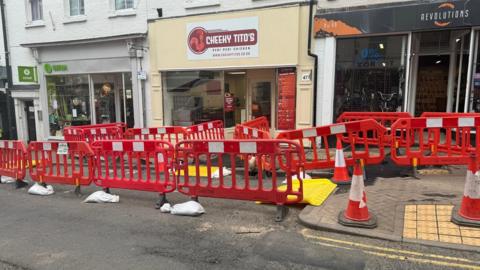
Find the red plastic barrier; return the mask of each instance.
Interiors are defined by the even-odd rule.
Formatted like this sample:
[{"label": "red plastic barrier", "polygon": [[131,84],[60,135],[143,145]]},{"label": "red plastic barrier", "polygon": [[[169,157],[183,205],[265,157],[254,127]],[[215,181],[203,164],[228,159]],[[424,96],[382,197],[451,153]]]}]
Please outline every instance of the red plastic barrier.
[{"label": "red plastic barrier", "polygon": [[[480,117],[475,117],[466,116],[462,117],[415,118],[404,119],[400,119],[392,125],[392,132],[399,134],[411,134],[408,136],[401,136],[406,140],[406,144],[401,144],[395,152],[393,148],[391,154],[392,160],[399,165],[411,165],[415,167],[418,165],[439,165],[468,164],[469,153],[475,152],[480,155],[480,148],[475,146],[480,145],[480,137],[478,136],[480,129]],[[395,137],[392,146],[398,145]]]},{"label": "red plastic barrier", "polygon": [[107,138],[110,139],[119,139],[123,138],[123,134],[126,128],[126,123],[107,123],[105,124],[85,125],[77,126],[73,126],[65,127],[63,131],[64,135],[65,141],[87,141],[92,138],[93,139],[102,139],[102,136],[92,136],[88,134],[92,134],[87,130],[95,130],[94,133],[98,133],[97,131],[101,131],[105,129],[111,130],[115,130],[122,135],[114,138]]},{"label": "red plastic barrier", "polygon": [[242,126],[245,126],[258,129],[268,133],[270,133],[270,130],[268,118],[264,116],[260,117],[259,117],[252,120],[241,123]]},{"label": "red plastic barrier", "polygon": [[266,131],[264,131],[259,129],[246,126],[242,125],[236,125],[234,133],[234,139],[270,139],[270,134]]},{"label": "red plastic barrier", "polygon": [[[293,173],[299,175],[302,159],[300,146],[293,142],[285,140],[228,140],[198,141],[190,140],[176,144],[176,151],[185,152],[189,160],[178,166],[187,173],[183,176],[179,176],[178,183],[178,191],[184,194],[195,198],[200,196],[205,197],[270,202],[281,206],[289,202],[298,202],[302,200],[303,192],[302,180],[297,188],[293,189],[292,178]],[[263,159],[268,158],[272,164],[276,164],[275,160],[285,160],[287,165],[285,172],[286,178],[280,176],[276,170],[272,170],[272,178],[266,178],[260,173],[254,177],[248,174],[249,161],[252,157],[256,160],[257,166],[261,168]],[[233,172],[231,176],[225,176],[221,168],[218,179],[212,178],[213,171],[212,166],[227,167]],[[193,164],[196,168],[197,173],[193,176],[188,174],[188,164]],[[207,167],[207,177],[201,177],[199,172],[202,165]],[[283,218],[282,212],[283,208],[279,208],[278,222]],[[278,188],[285,178],[286,182],[284,189]],[[297,160],[299,166],[293,167],[293,159]]]},{"label": "red plastic barrier", "polygon": [[95,154],[96,159],[94,179],[95,184],[104,188],[115,188],[156,192],[163,194],[176,190],[176,182],[174,176],[174,162],[173,158],[174,148],[170,143],[164,141],[122,140],[110,140],[108,141],[96,141],[91,146]]},{"label": "red plastic barrier", "polygon": [[466,117],[470,116],[471,117],[480,116],[480,113],[457,113],[449,112],[451,113],[445,112],[424,112],[419,116],[422,117],[429,117],[427,118],[434,117]]},{"label": "red plastic barrier", "polygon": [[119,122],[115,123],[111,123],[97,124],[89,125],[71,126],[64,128],[67,129],[86,129],[95,128],[112,127],[117,127],[121,129],[123,130],[121,131],[125,131],[126,127],[126,124],[122,122]]},{"label": "red plastic barrier", "polygon": [[86,141],[85,135],[83,130],[82,129],[74,128],[64,128],[63,134],[64,132],[64,137],[65,141]]},{"label": "red plastic barrier", "polygon": [[172,144],[176,144],[176,143],[186,139],[188,134],[187,130],[183,127],[173,126],[164,126],[166,127],[148,128],[132,128],[127,130],[125,134],[125,139],[142,140],[154,140],[167,141]]},{"label": "red plastic barrier", "polygon": [[[392,140],[392,134],[390,130],[391,125],[396,121],[401,118],[411,118],[412,116],[407,112],[343,112],[337,119],[337,123],[356,121],[360,120],[373,119],[386,128],[386,132],[384,135],[384,139],[383,141],[386,146],[390,145]],[[347,142],[348,138],[342,136],[342,141]]]},{"label": "red plastic barrier", "polygon": [[42,183],[53,183],[80,186],[85,186],[90,185],[92,178],[93,163],[92,162],[93,152],[89,145],[85,142],[31,142],[28,147],[27,155],[29,163],[36,162],[36,166],[29,166],[29,172],[32,180]]},{"label": "red plastic barrier", "polygon": [[304,166],[306,170],[313,169],[333,169],[335,161],[335,142],[343,136],[347,138],[347,143],[344,143],[346,165],[353,166],[356,159],[362,159],[365,164],[378,164],[382,162],[385,156],[384,145],[384,136],[386,129],[373,119],[362,120],[305,129],[281,132],[277,135],[277,139],[286,139],[298,142],[301,146],[302,154],[305,161]]},{"label": "red plastic barrier", "polygon": [[110,126],[106,127],[100,127],[84,129],[83,131],[86,142],[91,143],[92,143],[96,141],[107,140],[118,140],[123,139],[123,131],[119,128],[115,126]]},{"label": "red plastic barrier", "polygon": [[204,123],[197,125],[191,126],[187,128],[188,135],[188,139],[195,140],[207,140],[224,139],[224,128],[223,121],[219,120],[215,120],[217,121],[213,121]]},{"label": "red plastic barrier", "polygon": [[4,176],[11,177],[15,179],[20,181],[24,179],[26,175],[26,150],[23,142],[19,141],[12,141],[0,140],[0,176]]}]

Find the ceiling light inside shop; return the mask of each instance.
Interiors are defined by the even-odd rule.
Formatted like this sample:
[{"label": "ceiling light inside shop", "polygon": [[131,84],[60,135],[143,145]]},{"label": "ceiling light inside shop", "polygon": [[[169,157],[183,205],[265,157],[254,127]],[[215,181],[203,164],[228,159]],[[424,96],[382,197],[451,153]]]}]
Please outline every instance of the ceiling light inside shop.
[{"label": "ceiling light inside shop", "polygon": [[461,41],[460,40],[462,39],[458,38],[456,40],[457,43]]},{"label": "ceiling light inside shop", "polygon": [[434,63],[436,64],[440,64],[441,62],[441,60],[438,60]]},{"label": "ceiling light inside shop", "polygon": [[379,48],[383,50],[384,49],[384,45],[385,44],[381,43],[379,44]]},{"label": "ceiling light inside shop", "polygon": [[386,63],[384,62],[382,62],[382,66],[385,67],[386,67]]},{"label": "ceiling light inside shop", "polygon": [[243,75],[247,73],[243,71],[234,71],[232,72],[228,72],[229,75]]}]

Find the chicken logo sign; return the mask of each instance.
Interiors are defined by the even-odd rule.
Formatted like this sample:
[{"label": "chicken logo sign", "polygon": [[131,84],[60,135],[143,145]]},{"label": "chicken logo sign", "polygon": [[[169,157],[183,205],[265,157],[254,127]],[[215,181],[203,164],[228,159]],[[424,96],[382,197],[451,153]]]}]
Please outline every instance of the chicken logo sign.
[{"label": "chicken logo sign", "polygon": [[189,60],[222,59],[229,58],[239,58],[258,57],[258,17],[243,18],[187,24],[187,54]]}]

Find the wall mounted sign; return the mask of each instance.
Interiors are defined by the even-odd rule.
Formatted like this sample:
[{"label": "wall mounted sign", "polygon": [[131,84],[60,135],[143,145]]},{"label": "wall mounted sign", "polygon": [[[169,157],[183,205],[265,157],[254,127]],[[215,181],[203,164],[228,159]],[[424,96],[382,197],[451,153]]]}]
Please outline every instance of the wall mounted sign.
[{"label": "wall mounted sign", "polygon": [[50,74],[54,72],[63,72],[68,71],[68,66],[64,64],[44,64],[44,69],[45,73]]},{"label": "wall mounted sign", "polygon": [[475,16],[480,13],[480,1],[461,0],[459,1],[453,1],[430,3],[416,3],[400,5],[379,6],[372,5],[366,9],[350,10],[339,10],[338,12],[326,13],[318,12],[315,18],[314,26],[314,30],[317,37],[330,36],[358,35],[363,34],[417,31],[422,31],[444,29],[459,27],[468,27],[480,25],[480,16]]},{"label": "wall mounted sign", "polygon": [[186,43],[187,49],[187,55],[189,60],[224,59],[231,58],[241,58],[258,57],[258,17],[248,17],[242,18],[192,23],[188,23],[186,31],[187,35]]},{"label": "wall mounted sign", "polygon": [[296,72],[294,68],[287,68],[283,69],[279,69],[278,76],[278,96],[277,119],[277,128],[280,130],[288,130],[295,129],[296,93]]},{"label": "wall mounted sign", "polygon": [[37,77],[37,72],[36,67],[32,66],[19,66],[17,67],[18,73],[18,78],[19,82],[33,83],[37,83],[38,82]]}]

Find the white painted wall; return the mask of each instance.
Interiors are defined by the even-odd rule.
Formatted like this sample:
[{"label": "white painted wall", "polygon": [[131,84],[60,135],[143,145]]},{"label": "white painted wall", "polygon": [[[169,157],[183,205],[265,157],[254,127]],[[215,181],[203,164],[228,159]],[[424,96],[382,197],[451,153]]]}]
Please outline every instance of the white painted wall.
[{"label": "white painted wall", "polygon": [[148,18],[153,19],[158,18],[157,8],[162,8],[163,12],[163,17],[169,17],[182,16],[201,13],[206,13],[226,11],[234,10],[255,8],[290,3],[308,3],[310,0],[148,0]]},{"label": "white painted wall", "polygon": [[359,6],[361,6],[379,4],[385,4],[399,2],[410,2],[413,0],[318,0],[318,8],[322,9],[341,8]]}]

